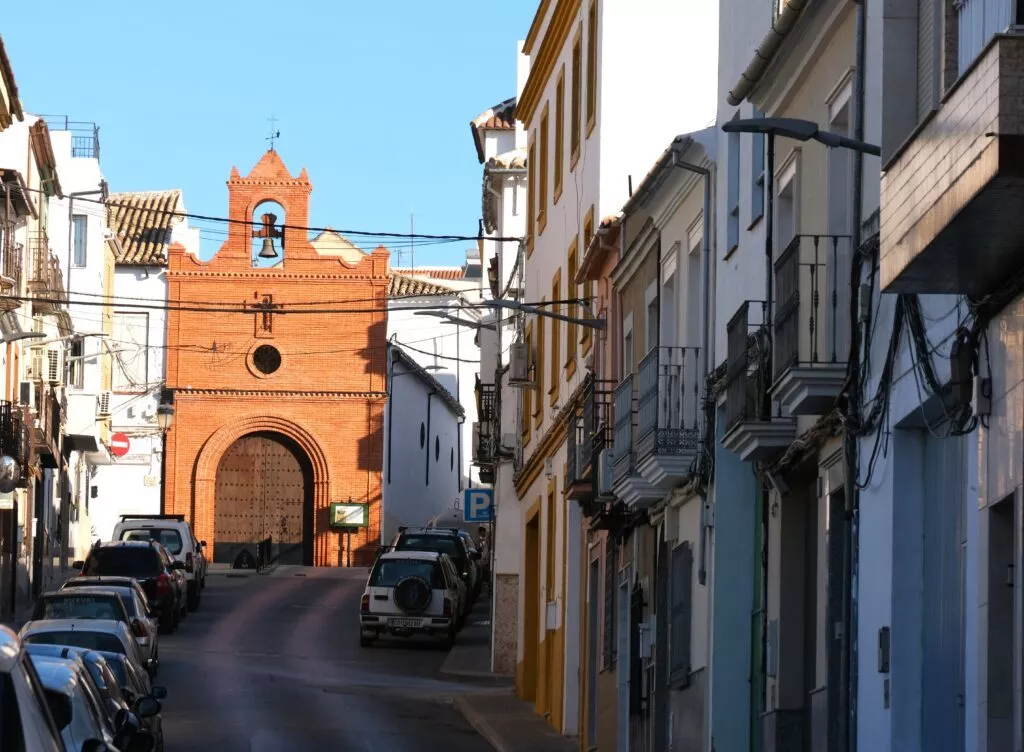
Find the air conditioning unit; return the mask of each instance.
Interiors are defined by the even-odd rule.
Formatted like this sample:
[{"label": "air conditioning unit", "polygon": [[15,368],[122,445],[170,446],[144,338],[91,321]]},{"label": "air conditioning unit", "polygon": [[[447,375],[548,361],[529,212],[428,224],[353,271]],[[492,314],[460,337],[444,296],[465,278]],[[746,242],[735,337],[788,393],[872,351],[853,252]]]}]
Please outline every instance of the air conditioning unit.
[{"label": "air conditioning unit", "polygon": [[518,444],[518,439],[515,433],[503,433],[501,436],[501,449],[505,451],[510,451],[515,449]]},{"label": "air conditioning unit", "polygon": [[599,497],[613,496],[612,485],[612,473],[614,458],[612,448],[605,447],[599,454],[597,471],[598,475],[598,485],[597,492]]},{"label": "air conditioning unit", "polygon": [[104,391],[99,393],[97,400],[97,417],[109,417],[111,413],[111,401],[112,393],[109,391]]},{"label": "air conditioning unit", "polygon": [[31,381],[21,381],[19,385],[19,404],[34,411],[37,410],[35,382]]},{"label": "air conditioning unit", "polygon": [[46,380],[52,384],[64,384],[64,352],[62,347],[56,346],[51,346],[46,351]]},{"label": "air conditioning unit", "polygon": [[513,343],[510,348],[509,384],[518,387],[532,387],[533,384],[530,373],[530,355],[529,348],[526,343]]}]

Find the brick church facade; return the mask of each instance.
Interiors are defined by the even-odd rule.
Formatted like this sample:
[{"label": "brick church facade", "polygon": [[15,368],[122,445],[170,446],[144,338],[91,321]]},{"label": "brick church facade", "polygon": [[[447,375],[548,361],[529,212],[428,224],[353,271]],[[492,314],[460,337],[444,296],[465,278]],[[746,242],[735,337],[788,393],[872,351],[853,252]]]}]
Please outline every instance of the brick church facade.
[{"label": "brick church facade", "polygon": [[[166,442],[165,512],[185,514],[214,561],[233,563],[254,553],[256,541],[271,537],[282,562],[322,566],[368,566],[379,544],[384,411],[386,400],[386,311],[389,283],[388,252],[382,248],[368,254],[346,243],[336,249],[310,241],[307,225],[312,187],[305,170],[293,177],[274,150],[269,150],[246,177],[233,168],[229,181],[229,236],[214,257],[204,262],[176,244],[169,248],[166,387],[173,394],[175,417]],[[330,503],[368,503],[370,525],[352,534],[350,558],[344,534],[329,527]]]}]

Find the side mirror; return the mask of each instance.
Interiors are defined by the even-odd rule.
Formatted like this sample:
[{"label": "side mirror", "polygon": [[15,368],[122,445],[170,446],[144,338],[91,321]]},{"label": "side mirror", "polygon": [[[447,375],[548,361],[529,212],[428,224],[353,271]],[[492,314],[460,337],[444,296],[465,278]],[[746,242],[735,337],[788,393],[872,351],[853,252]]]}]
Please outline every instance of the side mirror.
[{"label": "side mirror", "polygon": [[151,696],[158,700],[166,699],[167,695],[167,689],[162,686],[153,686],[151,692]]},{"label": "side mirror", "polygon": [[77,560],[72,563],[72,569],[80,570],[84,568],[84,560]]},{"label": "side mirror", "polygon": [[[70,697],[59,692],[46,690],[45,694],[50,712],[57,726],[58,730],[63,730],[71,723],[73,715]],[[104,747],[97,747],[96,750],[102,750]]]},{"label": "side mirror", "polygon": [[139,699],[136,704],[136,712],[140,718],[149,718],[155,716],[161,712],[162,706],[158,700],[151,696],[146,696]]},{"label": "side mirror", "polygon": [[475,550],[470,553],[471,558],[474,560],[480,560],[482,557],[481,551]]},{"label": "side mirror", "polygon": [[171,568],[174,570],[184,570],[186,566],[184,562],[178,561],[173,561]]}]

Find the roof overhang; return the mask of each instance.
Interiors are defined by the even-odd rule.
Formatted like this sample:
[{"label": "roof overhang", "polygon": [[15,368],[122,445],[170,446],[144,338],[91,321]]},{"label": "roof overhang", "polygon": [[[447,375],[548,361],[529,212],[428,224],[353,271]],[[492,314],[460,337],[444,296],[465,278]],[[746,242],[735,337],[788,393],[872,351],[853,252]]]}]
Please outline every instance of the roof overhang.
[{"label": "roof overhang", "polygon": [[10,126],[15,118],[19,121],[24,121],[24,114],[20,100],[17,86],[10,61],[8,57],[2,37],[0,37],[0,78],[3,84],[6,101],[0,103],[0,132]]},{"label": "roof overhang", "polygon": [[[0,202],[4,202],[9,197],[16,216],[30,216],[34,218],[38,217],[38,213],[22,174],[13,168],[0,168],[0,184],[4,195],[0,195]],[[5,204],[0,204],[0,211],[4,210]]]},{"label": "roof overhang", "polygon": [[44,195],[55,196],[59,198],[64,198],[58,175],[56,159],[53,149],[48,126],[44,120],[40,118],[30,128],[30,144],[40,172]]}]

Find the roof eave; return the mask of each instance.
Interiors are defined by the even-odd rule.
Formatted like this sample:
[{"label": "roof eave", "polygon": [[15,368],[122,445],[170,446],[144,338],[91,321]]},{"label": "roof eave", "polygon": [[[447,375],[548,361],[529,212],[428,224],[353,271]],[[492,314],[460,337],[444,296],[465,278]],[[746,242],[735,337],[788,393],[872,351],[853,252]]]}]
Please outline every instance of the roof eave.
[{"label": "roof eave", "polygon": [[20,100],[17,86],[13,71],[2,37],[0,35],[0,76],[2,76],[9,99],[9,105],[11,113],[19,121],[24,121],[24,112]]},{"label": "roof eave", "polygon": [[463,407],[445,387],[424,368],[403,350],[399,344],[389,342],[388,347],[397,358],[401,361],[426,384],[433,389],[458,417],[465,417],[465,411]]}]

